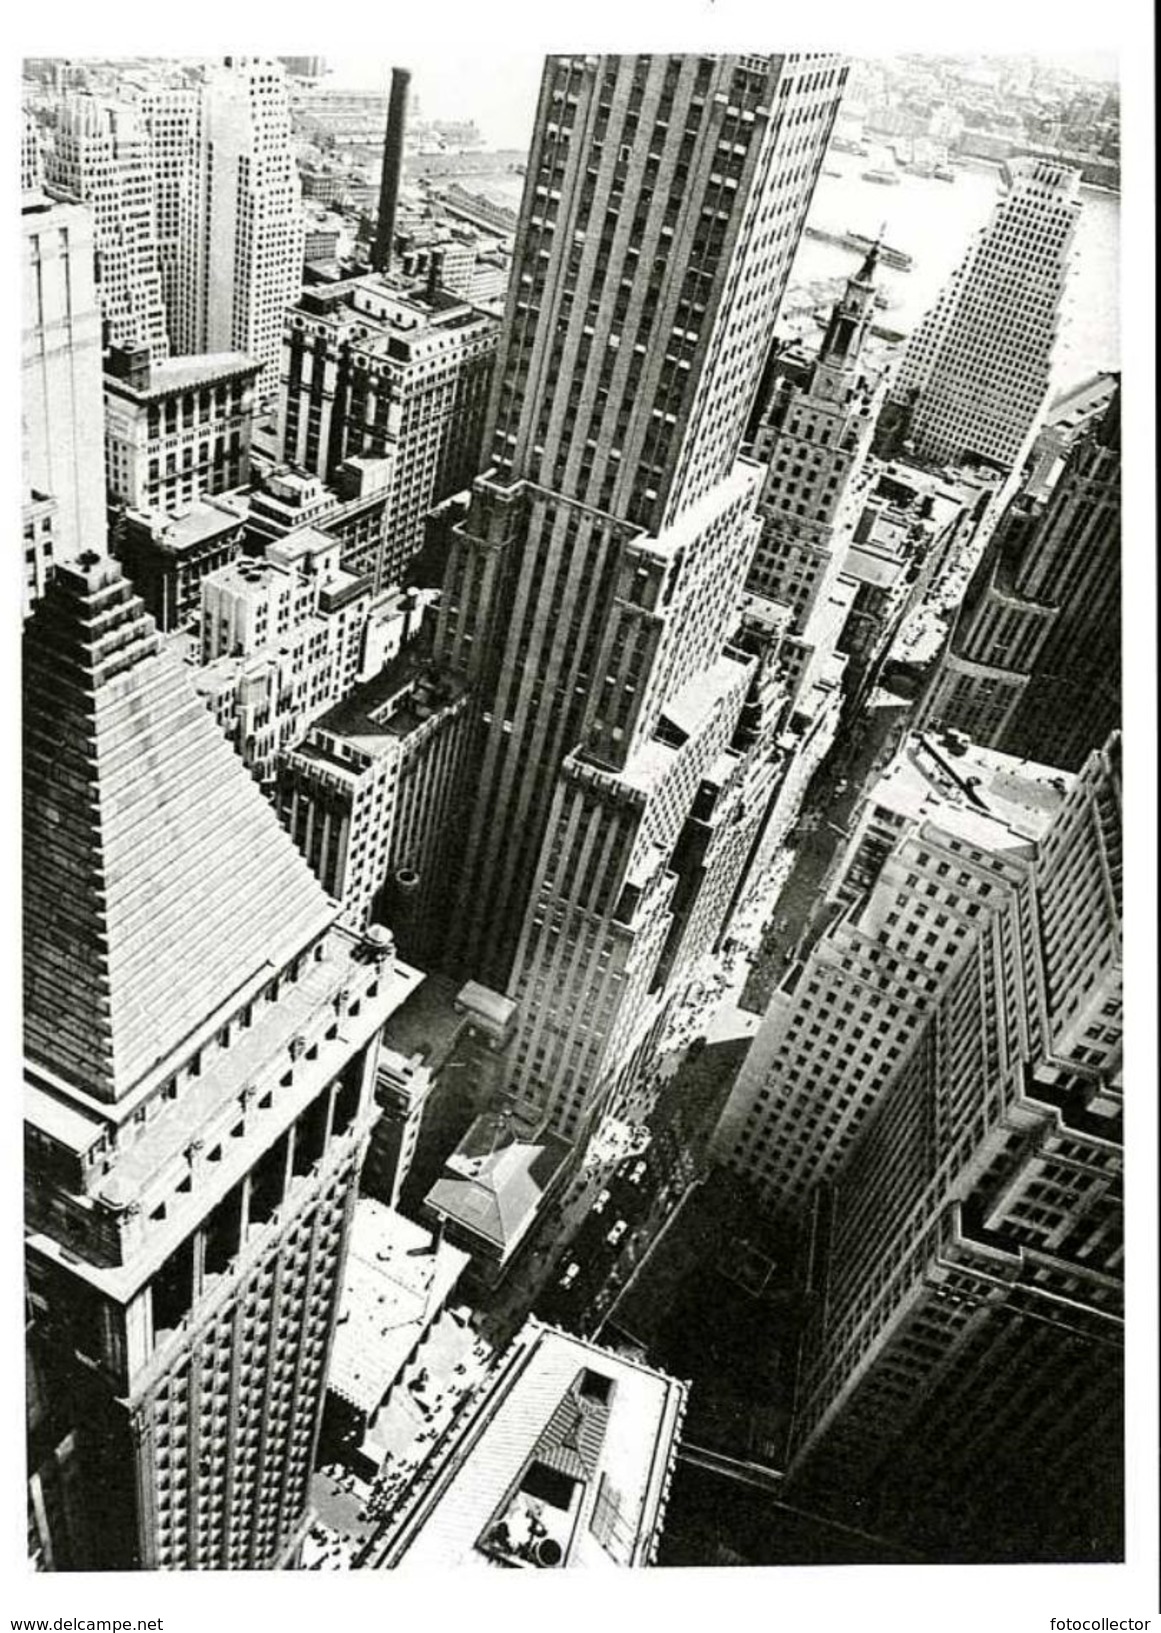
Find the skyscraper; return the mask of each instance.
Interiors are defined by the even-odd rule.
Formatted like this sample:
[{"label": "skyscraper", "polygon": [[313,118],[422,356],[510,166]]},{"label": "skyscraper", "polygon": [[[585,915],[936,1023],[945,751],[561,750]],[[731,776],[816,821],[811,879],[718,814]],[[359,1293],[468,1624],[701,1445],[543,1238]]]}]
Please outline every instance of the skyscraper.
[{"label": "skyscraper", "polygon": [[862,804],[826,902],[823,928],[800,962],[791,966],[773,998],[729,1098],[714,1140],[715,1156],[752,1185],[767,1210],[790,1223],[814,1187],[837,1170],[864,1121],[962,964],[979,922],[997,899],[1020,901],[1028,913],[1034,855],[1067,781],[1052,768],[1028,765],[948,739],[921,735],[909,738]]},{"label": "skyscraper", "polygon": [[1000,523],[965,601],[952,641],[923,702],[922,718],[967,732],[972,739],[1018,756],[1035,756],[1075,771],[1120,723],[1121,709],[1121,485],[1119,390],[1101,415],[1074,436],[1047,494],[1035,468]]},{"label": "skyscraper", "polygon": [[1117,1559],[1121,1556],[1122,1364],[1120,740],[1114,739],[1078,775],[1039,850],[1031,912],[1011,895],[994,898],[979,921],[969,950],[831,1184],[819,1187],[805,1241],[809,1319],[794,1416],[788,1483],[790,1493],[926,1548],[939,1559]]},{"label": "skyscraper", "polygon": [[801,637],[820,598],[829,589],[841,566],[866,485],[861,479],[882,387],[866,373],[861,350],[873,320],[877,249],[873,247],[832,311],[820,351],[800,385],[787,377],[777,381],[754,440],[754,454],[767,468],[760,504],[762,533],[748,577],[748,589],[792,609],[791,632]]},{"label": "skyscraper", "polygon": [[194,341],[194,290],[182,281],[182,229],[192,230],[193,190],[201,138],[201,89],[195,85],[151,79],[136,88],[136,101],[148,138],[154,193],[156,244],[170,341],[175,353],[188,353],[196,349]]},{"label": "skyscraper", "polygon": [[745,768],[735,737],[759,663],[727,649],[755,539],[754,507],[760,471],[737,457],[788,271],[843,87],[845,68],[836,56],[552,57],[543,76],[491,409],[493,470],[476,482],[466,514],[446,512],[449,558],[437,640],[437,655],[474,681],[480,710],[475,786],[457,927],[463,967],[523,1001],[517,1077],[532,1101],[551,1103],[555,1127],[575,1135],[593,1106],[592,1091],[641,1045],[662,1012],[671,979],[717,931],[709,900],[725,911],[733,889],[723,872],[705,897],[701,889],[725,853],[729,811],[736,817]]},{"label": "skyscraper", "polygon": [[21,194],[42,192],[44,180],[41,140],[37,124],[26,111],[23,115],[21,143]]},{"label": "skyscraper", "polygon": [[1043,159],[1014,159],[1006,166],[1007,186],[989,222],[971,243],[961,264],[909,342],[891,397],[908,405],[908,431],[919,457],[954,462],[975,454],[1008,469],[1014,468],[1047,397],[1060,303],[1068,273],[1070,247],[1080,209],[1079,173]]},{"label": "skyscraper", "polygon": [[396,962],[388,935],[360,938],[335,929],[337,906],[324,895],[209,715],[115,563],[88,553],[61,570],[27,626],[25,656],[24,882],[27,1334],[30,1382],[30,1512],[41,1560],[53,1569],[274,1568],[293,1557],[304,1521],[347,1230],[370,1123],[379,1034],[385,1020],[421,978]]},{"label": "skyscraper", "polygon": [[[27,191],[22,198],[22,414],[24,434],[24,486],[35,504],[51,499],[56,505],[52,528],[54,561],[68,561],[96,540],[103,547],[106,532],[101,359],[101,320],[94,278],[94,223],[87,206],[52,203],[42,194]],[[43,575],[28,584],[30,596],[43,581]]]},{"label": "skyscraper", "polygon": [[182,225],[179,276],[190,311],[189,328],[180,341],[189,352],[243,352],[263,365],[256,387],[264,401],[276,398],[284,316],[301,287],[304,234],[300,189],[294,162],[285,74],[282,65],[263,59],[228,58],[208,70],[201,92],[200,120],[187,215]]},{"label": "skyscraper", "polygon": [[89,95],[72,93],[58,107],[52,142],[44,157],[48,184],[89,205],[94,216],[98,285],[106,343],[130,346],[146,345],[159,362],[168,355],[168,339],[157,247],[157,229],[148,137],[135,107]]}]

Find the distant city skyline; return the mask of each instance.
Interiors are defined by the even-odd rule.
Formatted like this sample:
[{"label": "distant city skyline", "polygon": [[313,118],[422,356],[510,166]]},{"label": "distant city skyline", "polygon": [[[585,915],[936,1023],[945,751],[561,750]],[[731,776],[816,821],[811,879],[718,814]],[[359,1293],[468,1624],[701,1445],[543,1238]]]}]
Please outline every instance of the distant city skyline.
[{"label": "distant city skyline", "polygon": [[489,146],[526,148],[530,141],[544,54],[532,51],[490,56],[483,72],[478,60],[444,54],[429,56],[402,51],[397,58],[326,58],[328,82],[334,85],[361,89],[381,86],[386,93],[393,64],[412,70],[412,89],[425,119],[475,120]]},{"label": "distant city skyline", "polygon": [[[488,144],[498,147],[525,147],[529,144],[544,54],[530,50],[489,56],[486,71],[481,71],[479,60],[442,54],[430,56],[405,50],[396,57],[324,57],[329,84],[360,89],[381,85],[385,93],[393,64],[411,68],[412,86],[425,119],[473,119]],[[1071,53],[1052,52],[1036,53],[1034,59],[1099,83],[1118,83],[1118,57],[1112,52],[1091,51]],[[945,56],[953,53],[894,53],[863,60],[892,61],[907,55]],[[981,54],[980,61],[996,60]]]}]

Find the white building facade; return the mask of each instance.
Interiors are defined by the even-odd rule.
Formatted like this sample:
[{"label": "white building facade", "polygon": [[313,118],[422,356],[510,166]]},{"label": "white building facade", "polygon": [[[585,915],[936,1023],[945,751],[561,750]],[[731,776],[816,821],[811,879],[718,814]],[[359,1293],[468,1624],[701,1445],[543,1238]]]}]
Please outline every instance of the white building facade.
[{"label": "white building facade", "polygon": [[1060,304],[1067,280],[1070,249],[1081,207],[1079,172],[1041,159],[1015,159],[1007,166],[1008,186],[988,224],[970,245],[961,264],[913,336],[903,360],[893,395],[903,400],[915,394],[909,431],[918,455],[938,461],[954,461],[973,453],[1009,469],[1016,465],[1047,398]]}]

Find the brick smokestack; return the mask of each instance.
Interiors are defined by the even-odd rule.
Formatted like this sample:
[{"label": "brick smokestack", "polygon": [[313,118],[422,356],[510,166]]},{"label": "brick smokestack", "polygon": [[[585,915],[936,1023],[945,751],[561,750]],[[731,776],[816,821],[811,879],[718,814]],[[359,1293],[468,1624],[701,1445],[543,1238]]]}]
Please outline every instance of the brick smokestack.
[{"label": "brick smokestack", "polygon": [[377,273],[389,272],[392,258],[396,213],[403,163],[407,97],[410,75],[409,69],[394,67],[392,71],[387,120],[384,143],[378,217],[372,264]]}]

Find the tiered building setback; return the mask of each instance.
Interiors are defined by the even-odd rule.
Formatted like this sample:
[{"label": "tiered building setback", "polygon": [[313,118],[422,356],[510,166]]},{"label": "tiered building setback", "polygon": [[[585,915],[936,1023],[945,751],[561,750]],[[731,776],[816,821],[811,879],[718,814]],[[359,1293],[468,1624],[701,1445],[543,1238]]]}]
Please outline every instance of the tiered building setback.
[{"label": "tiered building setback", "polygon": [[1120,1559],[1123,1305],[1120,744],[1115,738],[1081,770],[1040,846],[1030,910],[1011,894],[986,904],[970,947],[835,1178],[814,1196],[804,1276],[812,1308],[794,1417],[788,1487],[792,1499],[831,1508],[876,1531],[903,1535],[939,1560],[1111,1560]]},{"label": "tiered building setback", "polygon": [[336,913],[221,735],[114,562],[87,554],[59,574],[27,626],[24,879],[28,1341],[31,1384],[29,1525],[48,1568],[232,1569],[280,1567],[292,1559],[303,1531],[344,1249],[369,1129],[380,1028],[420,978],[395,960],[389,937],[359,938],[334,929]]},{"label": "tiered building setback", "polygon": [[480,711],[472,811],[457,919],[463,967],[522,1002],[516,1075],[526,1099],[551,1109],[554,1129],[576,1139],[597,1108],[596,1092],[646,1048],[680,973],[711,943],[731,898],[745,838],[731,843],[752,752],[739,735],[742,711],[759,677],[759,660],[728,650],[754,545],[759,469],[737,457],[783,290],[843,87],[846,67],[833,56],[550,58],[542,83],[492,407],[492,471],[476,483],[468,508],[447,511],[449,557],[436,654],[474,682]]},{"label": "tiered building setback", "polygon": [[1121,721],[1121,488],[1120,403],[1119,391],[1098,418],[1075,436],[1047,493],[1036,466],[999,526],[964,603],[951,645],[922,704],[923,719],[966,732],[973,740],[1021,757],[1034,755],[1075,771]]}]

